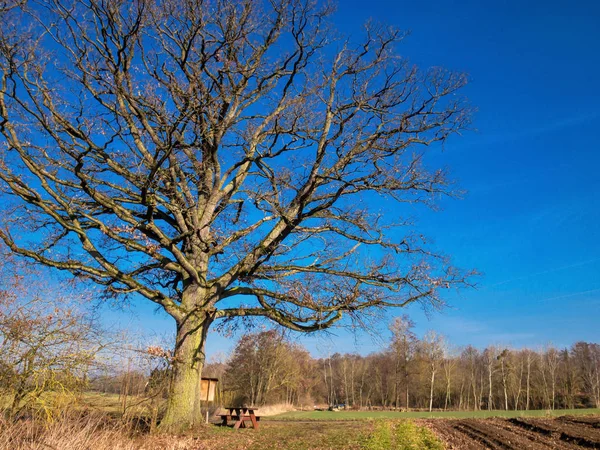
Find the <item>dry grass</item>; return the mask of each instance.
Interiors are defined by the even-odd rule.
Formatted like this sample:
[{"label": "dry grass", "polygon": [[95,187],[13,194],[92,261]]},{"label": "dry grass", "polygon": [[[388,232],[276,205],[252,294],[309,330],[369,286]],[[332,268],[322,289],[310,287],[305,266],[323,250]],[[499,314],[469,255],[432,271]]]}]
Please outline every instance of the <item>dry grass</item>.
[{"label": "dry grass", "polygon": [[272,416],[290,412],[298,410],[292,405],[284,403],[280,403],[282,404],[264,405],[259,407],[256,413],[262,417],[267,416]]},{"label": "dry grass", "polygon": [[0,450],[138,450],[182,450],[217,449],[210,444],[211,438],[207,439],[206,445],[199,436],[204,434],[208,430],[200,430],[192,435],[169,435],[149,434],[146,424],[133,421],[123,422],[103,414],[87,414],[77,416],[73,415],[61,417],[50,423],[44,423],[30,419],[11,422],[0,419]]},{"label": "dry grass", "polygon": [[44,450],[53,449],[86,450],[90,449],[101,450],[126,450],[140,448],[127,438],[129,426],[108,421],[106,416],[96,415],[88,415],[77,417],[61,417],[50,423],[45,423],[30,419],[24,419],[12,422],[0,419],[0,450]]},{"label": "dry grass", "polygon": [[198,450],[277,449],[281,450],[338,448],[353,449],[361,449],[372,431],[373,424],[365,421],[359,425],[342,423],[334,425],[323,423],[294,424],[288,423],[264,423],[259,430],[248,429],[239,430],[211,425],[202,426],[197,429],[183,435],[152,434],[148,432],[147,426],[133,421],[123,422],[105,414],[90,413],[75,415],[65,415],[50,423],[44,423],[31,420],[22,420],[11,422],[0,419],[0,450],[164,450]]}]

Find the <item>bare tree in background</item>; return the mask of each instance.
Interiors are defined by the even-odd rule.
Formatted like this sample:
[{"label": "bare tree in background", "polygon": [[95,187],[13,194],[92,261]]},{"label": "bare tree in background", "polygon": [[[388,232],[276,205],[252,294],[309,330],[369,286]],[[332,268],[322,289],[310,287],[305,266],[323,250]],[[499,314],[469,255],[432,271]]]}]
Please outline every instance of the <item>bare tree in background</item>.
[{"label": "bare tree in background", "polygon": [[451,401],[451,394],[452,380],[454,375],[458,360],[452,349],[451,351],[450,345],[447,343],[444,349],[444,353],[442,362],[442,366],[444,373],[446,383],[446,389],[444,403],[444,411],[446,411]]},{"label": "bare tree in background", "polygon": [[527,371],[526,378],[526,405],[525,409],[529,411],[530,404],[531,394],[530,396],[531,390],[531,378],[532,366],[534,354],[530,349],[525,349],[524,352],[525,354]]},{"label": "bare tree in background", "polygon": [[415,323],[406,315],[402,315],[393,320],[389,328],[392,333],[392,341],[390,347],[390,351],[394,356],[395,362],[394,399],[396,408],[400,407],[400,392],[401,380],[404,384],[404,391],[407,411],[410,407],[409,399],[410,389],[410,362],[414,355],[417,343],[417,338],[413,330]]},{"label": "bare tree in background", "polygon": [[510,365],[507,360],[510,358],[510,351],[507,347],[501,351],[497,357],[497,359],[500,363],[500,372],[501,376],[504,399],[504,409],[508,411],[508,379],[512,370]]},{"label": "bare tree in background", "polygon": [[433,408],[433,401],[436,375],[447,352],[447,344],[444,337],[434,331],[428,331],[420,342],[421,350],[429,369],[430,380],[429,387],[429,412],[431,412]]},{"label": "bare tree in background", "polygon": [[0,254],[0,396],[3,400],[2,411],[7,417],[16,418],[24,412],[38,414],[45,419],[52,419],[55,413],[68,404],[72,404],[76,395],[86,388],[86,382],[91,371],[99,367],[98,355],[108,344],[108,340],[99,325],[97,318],[85,312],[82,307],[84,298],[73,295],[66,288],[59,293],[55,292],[43,274],[21,267],[9,257]]},{"label": "bare tree in background", "polygon": [[110,296],[141,295],[163,308],[177,323],[172,385],[163,428],[184,427],[200,421],[198,393],[207,331],[213,322],[240,317],[262,317],[298,332],[325,330],[347,314],[355,318],[374,308],[401,306],[417,301],[427,305],[440,305],[439,289],[464,283],[465,278],[408,226],[409,204],[432,204],[441,195],[453,193],[443,170],[427,170],[425,149],[466,127],[469,112],[457,94],[466,77],[436,69],[422,72],[394,52],[404,35],[395,29],[368,25],[361,41],[344,40],[328,23],[329,11],[304,0],[242,1],[225,0],[197,1],[42,0],[35,2],[9,2],[0,12],[0,177],[3,221],[0,237],[16,254],[103,285]]},{"label": "bare tree in background", "polygon": [[583,392],[587,397],[587,403],[591,406],[600,407],[600,345],[591,343],[577,342],[572,347],[571,352],[573,355],[574,361],[577,367],[577,372],[582,383],[581,387]]},{"label": "bare tree in background", "polygon": [[493,392],[493,384],[494,374],[497,369],[496,364],[498,357],[500,353],[500,349],[496,346],[487,346],[483,353],[483,356],[485,363],[488,381],[488,392],[487,409],[492,410],[494,406],[493,399],[494,399]]}]

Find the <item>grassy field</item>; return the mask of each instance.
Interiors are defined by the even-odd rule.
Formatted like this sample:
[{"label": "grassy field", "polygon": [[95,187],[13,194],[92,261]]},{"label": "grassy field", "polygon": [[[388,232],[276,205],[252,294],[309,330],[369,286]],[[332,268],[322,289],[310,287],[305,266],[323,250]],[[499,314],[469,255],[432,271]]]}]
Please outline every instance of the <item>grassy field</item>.
[{"label": "grassy field", "polygon": [[512,411],[497,410],[487,411],[466,411],[428,412],[407,412],[385,411],[341,411],[337,412],[323,411],[299,411],[289,412],[265,418],[265,420],[285,420],[330,421],[358,420],[381,419],[408,419],[453,418],[458,419],[475,418],[502,417],[506,418],[527,417],[561,416],[566,415],[600,415],[600,409],[575,409],[573,410],[556,410],[552,411],[548,410]]}]

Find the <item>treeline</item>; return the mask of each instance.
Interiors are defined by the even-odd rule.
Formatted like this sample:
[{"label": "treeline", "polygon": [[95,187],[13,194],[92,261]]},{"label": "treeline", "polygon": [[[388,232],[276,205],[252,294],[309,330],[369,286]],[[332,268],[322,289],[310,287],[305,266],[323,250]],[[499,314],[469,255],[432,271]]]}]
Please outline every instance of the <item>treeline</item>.
[{"label": "treeline", "polygon": [[239,341],[228,361],[210,364],[205,369],[205,375],[219,377],[221,381],[220,401],[224,403],[243,402],[255,405],[285,403],[306,407],[342,404],[352,408],[424,409],[428,410],[555,409],[600,407],[600,344],[578,342],[570,348],[516,349],[494,346],[481,350],[472,346],[453,350],[443,336],[430,332],[420,338],[415,335],[412,322],[406,317],[400,317],[391,325],[392,339],[384,350],[366,356],[336,353],[324,358],[314,358],[301,346],[274,330],[244,335]]},{"label": "treeline", "polygon": [[[444,337],[433,332],[418,337],[409,318],[405,316],[395,319],[390,327],[391,339],[381,351],[365,356],[341,352],[314,359],[307,350],[285,335],[273,330],[244,335],[238,342],[229,359],[206,365],[202,375],[220,378],[218,404],[246,403],[256,405],[284,403],[305,408],[342,404],[352,408],[432,409],[455,410],[505,409],[568,409],[600,406],[600,344],[579,342],[568,348],[519,349],[491,346],[483,350],[470,346],[460,349],[452,348]],[[17,416],[38,411],[48,417],[90,390],[119,394],[121,412],[125,413],[143,405],[156,422],[163,407],[169,384],[172,352],[161,347],[133,343],[132,339],[110,334],[100,327],[96,317],[84,309],[85,296],[66,289],[58,296],[47,283],[27,283],[36,274],[28,268],[16,267],[12,260],[0,257],[0,413],[6,416]]]}]

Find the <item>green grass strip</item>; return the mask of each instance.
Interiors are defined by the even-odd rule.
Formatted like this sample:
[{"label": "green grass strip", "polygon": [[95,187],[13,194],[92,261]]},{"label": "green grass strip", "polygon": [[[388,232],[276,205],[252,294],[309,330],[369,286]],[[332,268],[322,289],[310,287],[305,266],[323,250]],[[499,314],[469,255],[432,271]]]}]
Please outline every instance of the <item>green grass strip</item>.
[{"label": "green grass strip", "polygon": [[575,409],[573,410],[556,410],[552,411],[548,410],[512,411],[497,410],[487,411],[466,411],[428,412],[408,412],[386,411],[341,411],[337,412],[323,411],[298,411],[290,412],[268,417],[264,417],[265,420],[311,420],[320,421],[353,420],[392,419],[412,419],[435,418],[454,418],[458,419],[473,418],[502,417],[510,418],[521,417],[538,417],[572,415],[600,415],[600,409]]},{"label": "green grass strip", "polygon": [[413,422],[409,420],[393,421],[386,421],[382,420],[377,422],[372,433],[367,438],[363,448],[367,450],[443,450],[444,446],[433,434],[427,427],[418,426]]}]

